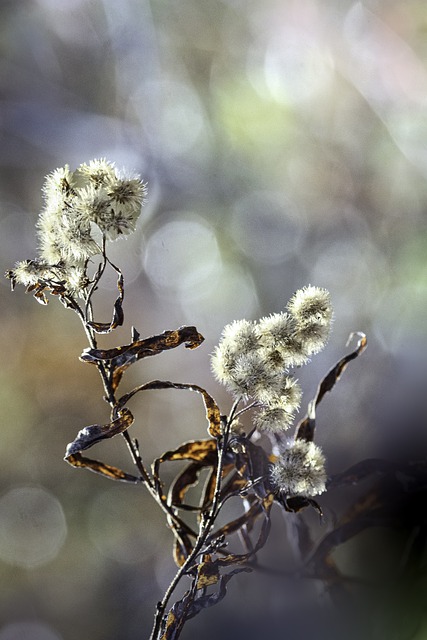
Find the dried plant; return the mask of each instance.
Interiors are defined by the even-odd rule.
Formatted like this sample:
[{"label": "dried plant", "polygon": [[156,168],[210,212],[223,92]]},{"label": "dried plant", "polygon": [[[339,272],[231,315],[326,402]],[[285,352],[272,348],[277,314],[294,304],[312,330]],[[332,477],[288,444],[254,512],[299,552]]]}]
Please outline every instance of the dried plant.
[{"label": "dried plant", "polygon": [[[82,165],[74,172],[67,165],[48,176],[43,189],[45,203],[37,224],[40,252],[37,258],[20,262],[7,275],[13,285],[22,283],[38,302],[47,305],[49,293],[79,316],[90,345],[79,358],[97,368],[110,409],[109,422],[84,427],[66,448],[65,460],[74,467],[88,469],[110,479],[143,486],[164,513],[173,536],[173,556],[178,569],[156,610],[150,640],[176,640],[188,620],[225,597],[229,580],[237,573],[255,570],[257,552],[266,544],[270,529],[270,515],[273,504],[286,512],[297,512],[309,506],[323,513],[315,498],[328,488],[324,454],[314,441],[316,408],[326,393],[332,389],[350,361],[366,348],[366,337],[359,332],[357,347],[337,363],[322,381],[305,417],[297,424],[293,438],[286,438],[301,402],[302,391],[293,372],[324,347],[329,336],[333,312],[328,291],[311,285],[295,292],[284,311],[255,321],[240,320],[226,326],[211,359],[213,374],[234,396],[229,414],[223,414],[211,394],[194,383],[152,380],[123,393],[118,391],[127,368],[140,360],[183,345],[192,350],[205,340],[194,326],[185,326],[143,339],[133,327],[129,344],[107,349],[98,348],[97,337],[123,325],[124,280],[121,271],[107,256],[107,243],[133,231],[146,195],[146,186],[138,176],[118,172],[113,164],[101,159]],[[151,389],[177,389],[199,393],[206,409],[208,438],[183,443],[154,460],[150,468],[142,458],[139,442],[128,433],[135,420],[129,407],[135,395]],[[133,475],[105,462],[86,457],[85,452],[100,441],[121,435],[126,441],[135,470]],[[94,319],[93,298],[108,267],[117,272],[117,295],[110,322],[100,322]],[[317,550],[313,550],[305,568],[330,581],[338,576],[330,555],[342,538],[331,531]],[[365,463],[329,481],[329,487],[355,481],[372,473],[372,465]],[[167,488],[162,478],[163,466],[173,460],[187,463]],[[239,500],[241,515],[227,523],[221,518],[226,501]],[[200,504],[188,504],[188,489],[199,484]],[[241,551],[231,553],[228,542],[233,534],[240,534]],[[188,582],[184,596],[174,601],[176,588],[185,578]],[[244,414],[250,426],[245,429],[239,420]],[[357,518],[352,518],[353,531],[360,530]]]}]

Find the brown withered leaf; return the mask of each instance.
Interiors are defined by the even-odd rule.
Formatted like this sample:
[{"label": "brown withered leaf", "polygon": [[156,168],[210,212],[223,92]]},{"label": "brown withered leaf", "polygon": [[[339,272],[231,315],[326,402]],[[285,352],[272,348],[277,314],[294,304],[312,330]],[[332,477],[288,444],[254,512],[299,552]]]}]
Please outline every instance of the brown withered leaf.
[{"label": "brown withered leaf", "polygon": [[216,451],[216,441],[212,439],[207,439],[205,440],[199,440],[189,441],[181,445],[176,449],[168,451],[154,461],[153,466],[156,470],[160,464],[166,461],[183,460],[191,460],[204,463],[209,466],[215,463]]},{"label": "brown withered leaf", "polygon": [[187,615],[187,620],[197,615],[202,610],[217,604],[225,597],[227,590],[227,585],[230,579],[236,574],[244,572],[248,573],[252,572],[252,568],[248,567],[239,567],[220,577],[219,582],[219,590],[213,593],[204,595],[199,595],[194,601]]},{"label": "brown withered leaf", "polygon": [[91,459],[84,457],[79,453],[74,453],[64,459],[71,465],[78,468],[84,468],[104,476],[111,479],[135,484],[140,482],[139,478],[123,471],[113,466]]},{"label": "brown withered leaf", "polygon": [[271,489],[269,485],[269,468],[270,462],[266,453],[263,448],[253,443],[248,438],[238,437],[233,440],[233,449],[235,452],[236,461],[235,465],[240,475],[247,481],[248,485],[260,498],[264,498],[271,493]]},{"label": "brown withered leaf", "polygon": [[111,373],[111,383],[114,391],[120,382],[120,381],[125,370],[134,363],[143,358],[156,355],[162,352],[176,347],[184,343],[186,348],[193,349],[197,347],[204,341],[204,337],[200,334],[194,326],[183,326],[176,330],[172,331],[166,331],[161,334],[142,339],[135,340],[130,344],[107,350],[86,348],[83,352],[80,357],[82,361],[96,364],[98,362],[108,362]]},{"label": "brown withered leaf", "polygon": [[175,537],[173,549],[173,557],[175,562],[178,567],[181,567],[187,559],[187,558],[191,553],[193,549],[193,545],[191,541],[190,536],[185,532],[181,530],[177,530],[176,527],[173,530]]},{"label": "brown withered leaf", "polygon": [[48,293],[55,296],[59,296],[62,303],[66,298],[66,292],[65,281],[56,281],[40,278],[35,284],[27,286],[26,293],[33,293],[34,298],[42,305],[47,305],[49,301],[45,294]]},{"label": "brown withered leaf", "polygon": [[110,332],[119,326],[122,326],[124,321],[123,303],[124,295],[124,280],[121,272],[116,266],[112,265],[118,274],[117,287],[119,294],[113,306],[113,315],[110,323],[106,323],[90,321],[87,323],[96,333],[105,334]]},{"label": "brown withered leaf", "polygon": [[[159,474],[160,466],[163,462],[170,461],[191,460],[200,464],[200,469],[197,470],[196,477],[199,471],[205,466],[212,466],[212,460],[216,455],[216,442],[213,440],[200,440],[198,441],[190,441],[182,445],[175,450],[171,450],[164,453],[161,457],[154,460],[152,464],[153,478],[158,495],[162,501],[171,503],[171,498],[167,499],[163,491],[163,485]],[[190,470],[189,475],[186,475],[184,469],[184,475],[181,481],[181,486],[177,493],[177,500],[183,500],[185,494],[188,489],[194,482],[193,470]],[[187,487],[185,482],[189,482]]]},{"label": "brown withered leaf", "polygon": [[[233,496],[240,495],[244,492],[247,487],[247,481],[236,471],[234,463],[232,466],[233,471],[224,483],[221,489],[221,503]],[[231,470],[229,468],[229,473]]]},{"label": "brown withered leaf", "polygon": [[221,536],[228,536],[238,531],[250,522],[253,522],[257,517],[263,513],[263,509],[261,504],[257,501],[244,513],[239,517],[223,526],[219,530],[215,531],[214,536],[215,538]]},{"label": "brown withered leaf", "polygon": [[[214,498],[216,486],[217,463],[210,471],[205,484],[203,491],[201,502],[201,510],[204,511],[208,509],[212,504]],[[224,462],[222,469],[222,481],[225,478],[235,470],[234,462],[228,464]],[[220,499],[225,494],[221,492]],[[222,488],[225,486],[222,482]]]},{"label": "brown withered leaf", "polygon": [[209,554],[204,554],[202,561],[198,564],[197,569],[196,585],[195,587],[197,590],[204,589],[209,586],[216,584],[220,579],[220,573],[218,565],[214,562],[212,562],[212,556]]},{"label": "brown withered leaf", "polygon": [[164,630],[160,640],[173,640],[178,637],[175,633],[178,631],[176,626],[181,617],[177,602],[169,612],[165,624]]},{"label": "brown withered leaf", "polygon": [[220,577],[218,591],[210,594],[205,594],[203,589],[197,590],[195,584],[191,590],[186,592],[184,596],[180,600],[175,603],[168,613],[161,640],[177,640],[180,635],[186,621],[196,616],[201,611],[218,603],[224,598],[227,592],[227,585],[230,579],[235,575],[244,572],[250,573],[252,569],[248,567],[239,567]]},{"label": "brown withered leaf", "polygon": [[116,435],[122,433],[131,426],[134,420],[132,413],[127,409],[123,409],[120,414],[116,419],[105,425],[100,425],[96,424],[85,427],[79,431],[75,440],[67,445],[65,459],[70,458],[68,457],[91,447],[98,442],[105,439],[114,437]]},{"label": "brown withered leaf", "polygon": [[139,386],[134,389],[120,398],[117,405],[120,408],[126,405],[131,398],[137,393],[141,391],[161,389],[171,389],[188,390],[196,392],[202,395],[206,411],[206,416],[208,423],[208,433],[215,438],[221,434],[221,418],[219,409],[216,403],[206,390],[199,386],[194,384],[182,383],[177,383],[169,381],[154,380]]},{"label": "brown withered leaf", "polygon": [[208,455],[204,460],[192,463],[185,467],[185,469],[177,475],[170,486],[168,496],[168,502],[175,507],[180,507],[184,502],[185,496],[190,487],[195,486],[199,480],[200,472],[207,467],[212,467],[212,464]]},{"label": "brown withered leaf", "polygon": [[294,496],[281,498],[280,495],[276,494],[275,499],[284,507],[286,511],[296,513],[309,506],[313,507],[318,513],[321,518],[323,517],[323,512],[320,506],[314,499],[301,496]]},{"label": "brown withered leaf", "polygon": [[11,281],[11,291],[15,291],[14,290],[16,286],[16,278],[14,272],[14,270],[7,270],[4,274],[5,277]]},{"label": "brown withered leaf", "polygon": [[[205,554],[201,562],[188,571],[195,572],[192,588],[184,594],[183,598],[175,603],[168,613],[164,622],[161,640],[177,640],[187,620],[197,615],[202,610],[218,603],[224,598],[229,580],[239,572],[251,572],[252,568],[245,566],[238,566],[221,577],[220,570],[235,565],[243,565],[266,543],[270,529],[270,512],[273,501],[273,496],[269,495],[259,503],[264,514],[264,518],[256,545],[249,553],[238,555],[232,554],[213,560],[211,554]],[[206,588],[218,584],[218,590],[213,593],[206,594]]]},{"label": "brown withered leaf", "polygon": [[274,498],[273,494],[270,494],[255,504],[261,508],[260,514],[261,512],[264,517],[257,541],[250,552],[243,554],[230,554],[224,557],[219,558],[215,560],[222,567],[228,566],[234,564],[241,564],[246,562],[252,558],[265,544],[268,538],[271,526],[270,513]]},{"label": "brown withered leaf", "polygon": [[332,390],[335,385],[338,381],[350,362],[363,353],[367,345],[367,338],[361,331],[350,335],[349,342],[355,334],[359,337],[356,349],[352,352],[341,359],[328,373],[319,384],[315,397],[310,403],[307,414],[303,420],[297,425],[295,439],[302,439],[308,441],[312,441],[314,437],[315,423],[315,412],[316,408],[320,403],[326,393]]},{"label": "brown withered leaf", "polygon": [[45,284],[39,281],[37,284],[31,285],[26,288],[26,293],[32,293],[37,302],[43,305],[47,305],[49,301],[46,297],[45,292],[49,291],[49,287]]},{"label": "brown withered leaf", "polygon": [[[307,566],[313,569],[315,574],[325,579],[335,580],[336,576],[330,569],[334,567],[333,554],[336,549],[365,530],[382,528],[384,532],[399,532],[399,537],[408,541],[396,567],[396,576],[401,576],[410,555],[412,543],[417,539],[421,545],[416,552],[415,566],[419,566],[419,559],[425,552],[426,530],[425,505],[427,493],[427,464],[425,460],[419,461],[404,461],[396,462],[365,460],[342,474],[343,478],[357,482],[371,475],[371,481],[366,491],[359,496],[340,517],[334,529],[325,535],[309,559]],[[378,463],[378,474],[375,474],[375,463]],[[380,574],[377,579],[383,579]]]}]

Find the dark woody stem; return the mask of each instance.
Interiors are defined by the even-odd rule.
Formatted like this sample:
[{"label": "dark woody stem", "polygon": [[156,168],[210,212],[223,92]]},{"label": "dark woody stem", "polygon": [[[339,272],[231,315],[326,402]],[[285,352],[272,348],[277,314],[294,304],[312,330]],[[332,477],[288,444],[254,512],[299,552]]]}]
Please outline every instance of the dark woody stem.
[{"label": "dark woody stem", "polygon": [[[178,570],[165,593],[162,601],[158,603],[152,631],[149,640],[160,640],[167,606],[172,595],[182,577],[187,574],[196,561],[206,543],[214,525],[220,506],[220,502],[223,466],[228,444],[229,435],[234,413],[239,401],[238,399],[234,404],[229,417],[226,422],[223,434],[217,440],[217,450],[218,460],[215,489],[212,504],[208,513],[201,513],[201,519],[199,533],[192,551],[183,564]],[[179,637],[182,626],[175,631],[174,640]]]},{"label": "dark woody stem", "polygon": [[[218,460],[214,493],[212,503],[208,512],[202,512],[198,535],[181,519],[167,502],[162,490],[153,479],[147,470],[141,457],[137,441],[132,439],[127,430],[122,433],[133,461],[140,475],[141,480],[151,495],[178,531],[185,531],[188,535],[196,537],[193,549],[183,564],[178,570],[165,593],[162,601],[158,603],[150,640],[159,640],[161,636],[166,610],[171,597],[181,579],[186,575],[194,564],[205,546],[215,523],[219,511],[221,507],[221,491],[224,460],[227,448],[231,425],[238,415],[237,410],[240,401],[239,397],[233,404],[228,418],[225,422],[222,435],[217,438],[217,450]],[[91,348],[96,350],[97,346],[96,334],[94,330],[87,322],[92,319],[92,304],[91,300],[108,261],[105,251],[105,240],[103,246],[103,262],[100,266],[91,287],[86,293],[84,311],[75,300],[72,306],[81,320]],[[112,415],[117,411],[118,406],[107,365],[99,360],[96,364],[101,378],[105,394],[105,399],[110,406]],[[176,630],[175,639],[180,635],[181,627]]]},{"label": "dark woody stem", "polygon": [[[142,481],[150,493],[153,498],[168,517],[179,529],[186,532],[187,534],[195,537],[196,533],[176,514],[172,508],[162,497],[149,473],[146,468],[141,457],[137,441],[132,439],[127,430],[122,435],[126,443],[134,464],[138,470]],[[91,318],[92,308],[90,297],[93,293],[100,278],[100,275],[96,280],[93,286],[86,296],[86,300],[85,313],[75,300],[73,306],[82,323],[91,348],[96,349],[97,343],[95,331],[88,324],[88,314]],[[117,401],[112,386],[108,370],[106,366],[103,362],[97,362],[97,366],[102,382],[105,394],[105,398],[111,408],[112,416],[117,408]],[[108,261],[104,248],[104,263],[99,272],[101,275]]]}]

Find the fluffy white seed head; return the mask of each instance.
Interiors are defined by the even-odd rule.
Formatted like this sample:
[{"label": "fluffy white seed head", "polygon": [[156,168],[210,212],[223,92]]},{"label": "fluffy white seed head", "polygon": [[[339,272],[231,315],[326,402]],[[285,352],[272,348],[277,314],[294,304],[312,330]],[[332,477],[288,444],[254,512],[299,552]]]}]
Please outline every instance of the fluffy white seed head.
[{"label": "fluffy white seed head", "polygon": [[308,360],[307,353],[295,332],[296,332],[295,320],[290,314],[283,312],[264,317],[260,320],[257,329],[259,334],[260,342],[266,350],[276,354],[274,357],[277,363],[279,362],[279,355],[282,361],[282,369],[304,365]]},{"label": "fluffy white seed head", "polygon": [[221,338],[221,343],[227,348],[232,350],[237,353],[242,354],[252,351],[258,347],[258,337],[255,323],[244,319],[234,321],[224,327]]},{"label": "fluffy white seed head", "polygon": [[328,340],[330,331],[330,324],[314,324],[300,325],[295,331],[294,336],[295,342],[301,345],[301,349],[303,350],[306,357],[313,355],[321,351],[324,347]]},{"label": "fluffy white seed head", "polygon": [[64,202],[69,196],[73,194],[77,183],[75,172],[70,171],[69,165],[56,169],[46,177],[42,190],[47,207],[52,202],[60,201]]},{"label": "fluffy white seed head", "polygon": [[79,266],[71,266],[64,270],[65,285],[67,289],[70,293],[74,295],[78,295],[82,296],[90,281],[86,274],[86,270],[84,264]]},{"label": "fluffy white seed head", "polygon": [[100,252],[100,250],[91,234],[91,223],[96,223],[106,237],[111,240],[133,231],[145,200],[147,189],[139,177],[119,174],[113,164],[104,159],[99,159],[81,165],[75,172],[71,172],[68,166],[57,169],[46,178],[43,189],[45,205],[37,223],[41,257],[52,265],[61,262],[75,263],[84,260]]},{"label": "fluffy white seed head", "polygon": [[25,286],[30,286],[35,285],[44,274],[45,272],[45,266],[42,266],[38,261],[32,260],[27,260],[23,261],[17,262],[12,272],[13,278],[16,282]]},{"label": "fluffy white seed head", "polygon": [[246,397],[252,397],[263,402],[263,398],[270,393],[270,389],[277,385],[277,374],[270,372],[265,365],[265,363],[258,349],[254,351],[243,353],[237,358],[231,372],[230,388],[235,395],[242,395]]},{"label": "fluffy white seed head", "polygon": [[244,320],[235,321],[224,328],[220,342],[212,356],[212,369],[216,378],[235,394],[253,398],[263,404],[277,403],[280,397],[286,400],[290,412],[294,413],[298,409],[301,398],[300,386],[290,377],[285,375],[289,368],[299,366],[308,362],[309,356],[323,348],[328,337],[332,315],[329,294],[326,290],[310,286],[297,292],[288,303],[288,312],[276,313],[263,318],[257,323]]},{"label": "fluffy white seed head", "polygon": [[325,289],[315,287],[311,285],[297,291],[287,304],[288,311],[294,323],[293,341],[301,346],[301,351],[307,357],[320,351],[325,345],[328,339],[330,331],[333,313],[329,292]]},{"label": "fluffy white seed head", "polygon": [[281,454],[278,460],[271,468],[271,480],[274,487],[287,495],[301,495],[309,497],[319,495],[325,491],[325,484],[327,478],[325,468],[325,458],[320,448],[313,442],[309,442],[299,439],[289,444]]},{"label": "fluffy white seed head", "polygon": [[212,371],[216,379],[221,383],[227,385],[232,381],[232,372],[235,365],[237,356],[235,351],[222,342],[217,346],[216,346],[211,357],[211,365]]},{"label": "fluffy white seed head", "polygon": [[290,314],[298,325],[323,324],[321,325],[330,326],[333,314],[329,292],[325,289],[309,285],[297,291],[292,297],[288,303],[287,307]]},{"label": "fluffy white seed head", "polygon": [[293,424],[293,416],[285,402],[284,403],[279,397],[277,400],[265,405],[255,414],[253,419],[255,427],[261,431],[272,433],[280,433],[288,429]]},{"label": "fluffy white seed head", "polygon": [[279,386],[277,390],[279,396],[281,400],[285,405],[290,413],[294,414],[300,407],[302,396],[302,390],[297,380],[290,375],[286,375],[281,378]]},{"label": "fluffy white seed head", "polygon": [[88,182],[95,186],[101,186],[106,184],[108,180],[116,178],[116,171],[114,163],[108,161],[104,158],[91,160],[88,164],[83,162],[79,167],[76,173],[78,173],[83,179],[86,184]]},{"label": "fluffy white seed head", "polygon": [[12,285],[19,283],[29,287],[40,286],[36,291],[38,301],[46,302],[45,298],[38,294],[43,290],[49,290],[58,295],[70,294],[84,296],[90,281],[87,274],[87,265],[90,258],[102,251],[95,238],[99,237],[95,225],[99,227],[105,238],[113,240],[134,230],[147,192],[146,186],[138,176],[118,172],[113,164],[101,158],[82,165],[74,172],[66,165],[55,170],[44,179],[43,193],[44,205],[36,225],[39,244],[38,257],[34,260],[28,260],[17,263],[6,275],[12,280]]},{"label": "fluffy white seed head", "polygon": [[265,347],[278,348],[283,346],[287,343],[289,336],[292,332],[293,328],[293,321],[289,314],[282,312],[269,315],[260,319],[257,328],[262,343]]}]

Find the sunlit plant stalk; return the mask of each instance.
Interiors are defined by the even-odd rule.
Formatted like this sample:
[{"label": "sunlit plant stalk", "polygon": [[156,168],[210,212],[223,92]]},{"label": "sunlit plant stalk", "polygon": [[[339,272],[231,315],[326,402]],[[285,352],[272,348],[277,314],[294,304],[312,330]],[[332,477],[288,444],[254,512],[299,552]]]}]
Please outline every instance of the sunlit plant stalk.
[{"label": "sunlit plant stalk", "polygon": [[[187,620],[225,597],[228,582],[235,573],[252,571],[252,560],[266,542],[270,529],[270,512],[274,502],[286,511],[297,512],[310,505],[322,512],[314,498],[326,490],[325,458],[319,446],[314,443],[315,409],[327,391],[331,389],[349,362],[365,349],[366,339],[360,334],[357,349],[341,360],[321,383],[307,415],[297,426],[294,437],[287,440],[283,436],[293,423],[301,402],[302,391],[292,371],[304,364],[324,347],[329,336],[333,313],[329,294],[325,289],[309,286],[295,292],[284,311],[255,321],[239,320],[226,326],[211,359],[213,374],[232,394],[234,401],[228,416],[222,415],[213,397],[197,384],[155,380],[140,385],[119,397],[117,391],[127,368],[141,359],[158,354],[183,344],[190,349],[198,347],[204,339],[194,326],[186,326],[143,339],[133,327],[129,344],[110,349],[99,349],[96,336],[109,333],[123,324],[124,279],[120,269],[107,258],[107,243],[134,231],[147,191],[145,183],[137,176],[118,171],[112,163],[102,159],[81,165],[75,172],[66,166],[48,175],[43,188],[44,204],[37,225],[40,252],[36,259],[20,261],[6,274],[12,284],[21,283],[42,304],[47,304],[49,293],[78,315],[89,342],[79,359],[97,367],[110,411],[110,422],[86,426],[66,448],[65,460],[74,467],[85,468],[114,480],[143,485],[164,513],[174,536],[174,557],[178,569],[156,610],[150,640],[177,640]],[[206,411],[209,438],[186,442],[156,459],[149,470],[142,459],[138,441],[130,436],[128,430],[135,420],[127,405],[135,395],[150,389],[176,389],[192,391],[201,395]],[[109,464],[85,457],[84,452],[100,441],[123,435],[137,473],[131,474]],[[109,323],[94,320],[93,299],[106,269],[112,269],[117,274],[117,296]],[[232,521],[218,525],[223,505],[232,497],[243,497],[243,514]],[[160,474],[161,465],[176,459],[188,464],[176,477],[166,493]],[[189,505],[185,499],[190,487],[198,483],[202,471],[208,471],[208,479],[202,488],[199,506]],[[185,576],[192,584],[183,597],[170,606],[176,588]],[[241,553],[229,552],[228,540],[235,533],[241,533],[243,549]],[[251,440],[255,431],[271,441],[273,454]],[[248,434],[238,420],[245,414],[252,417]],[[249,536],[257,519],[262,521],[255,541]],[[188,524],[182,514],[195,514],[195,524]]]}]

